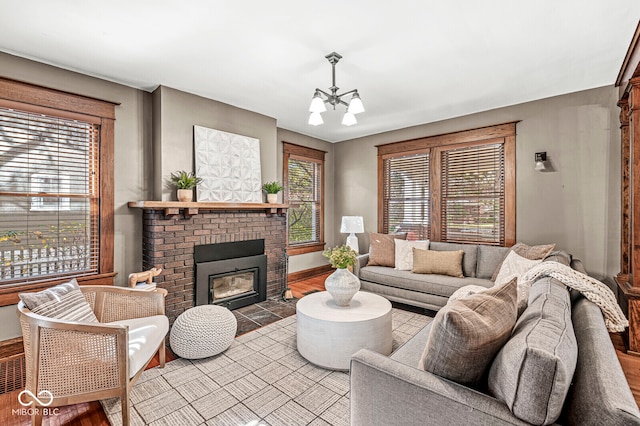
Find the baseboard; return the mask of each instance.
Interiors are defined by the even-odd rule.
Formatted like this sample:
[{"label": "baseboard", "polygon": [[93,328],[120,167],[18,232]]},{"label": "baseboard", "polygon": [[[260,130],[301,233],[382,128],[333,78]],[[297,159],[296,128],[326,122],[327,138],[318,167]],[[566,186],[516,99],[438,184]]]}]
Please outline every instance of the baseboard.
[{"label": "baseboard", "polygon": [[328,264],[308,269],[288,274],[287,279],[287,283],[293,283],[330,272],[334,269]]}]

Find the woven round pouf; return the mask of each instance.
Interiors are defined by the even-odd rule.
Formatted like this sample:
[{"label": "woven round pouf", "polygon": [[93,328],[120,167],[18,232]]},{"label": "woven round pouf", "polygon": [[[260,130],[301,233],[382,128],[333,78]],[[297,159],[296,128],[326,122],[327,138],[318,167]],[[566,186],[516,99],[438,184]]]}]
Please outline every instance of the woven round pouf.
[{"label": "woven round pouf", "polygon": [[213,305],[202,305],[189,309],[178,316],[171,329],[170,336],[170,345],[173,352],[180,357],[188,359],[197,359],[209,357],[220,353],[227,349],[233,341],[237,330],[237,320],[231,311],[224,307]]}]

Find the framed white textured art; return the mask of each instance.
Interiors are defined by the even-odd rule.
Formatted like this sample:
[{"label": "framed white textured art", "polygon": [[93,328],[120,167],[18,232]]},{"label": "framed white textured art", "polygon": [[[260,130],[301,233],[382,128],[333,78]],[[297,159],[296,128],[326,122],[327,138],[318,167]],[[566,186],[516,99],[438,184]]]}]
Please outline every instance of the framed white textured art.
[{"label": "framed white textured art", "polygon": [[261,185],[260,143],[258,139],[217,130],[199,126],[194,126],[194,144],[196,175],[202,178],[202,182],[197,185],[197,201],[222,202],[250,202],[263,203]]}]

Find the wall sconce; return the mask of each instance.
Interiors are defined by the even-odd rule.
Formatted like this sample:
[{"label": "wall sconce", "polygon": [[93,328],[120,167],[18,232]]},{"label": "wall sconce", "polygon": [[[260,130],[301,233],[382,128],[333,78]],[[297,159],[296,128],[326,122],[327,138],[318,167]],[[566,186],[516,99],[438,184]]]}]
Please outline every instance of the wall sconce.
[{"label": "wall sconce", "polygon": [[546,169],[545,163],[547,160],[546,152],[539,152],[535,153],[535,166],[534,170],[537,171],[545,171]]},{"label": "wall sconce", "polygon": [[358,240],[355,233],[364,233],[363,216],[342,216],[340,233],[347,233],[351,234],[347,238],[346,245],[353,249],[357,253],[359,253],[359,249]]}]

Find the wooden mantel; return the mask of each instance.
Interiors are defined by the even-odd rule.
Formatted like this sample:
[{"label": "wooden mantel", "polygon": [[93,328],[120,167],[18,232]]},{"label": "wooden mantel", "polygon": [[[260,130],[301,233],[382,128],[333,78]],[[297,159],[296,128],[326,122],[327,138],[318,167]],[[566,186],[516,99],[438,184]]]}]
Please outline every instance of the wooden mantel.
[{"label": "wooden mantel", "polygon": [[249,211],[264,210],[268,217],[274,214],[281,215],[285,215],[289,206],[286,204],[264,203],[237,203],[215,202],[189,202],[167,201],[130,201],[127,205],[131,208],[139,208],[149,210],[165,210],[165,216],[174,216],[179,215],[181,209],[185,216],[191,216],[199,214],[199,210],[228,210]]}]

